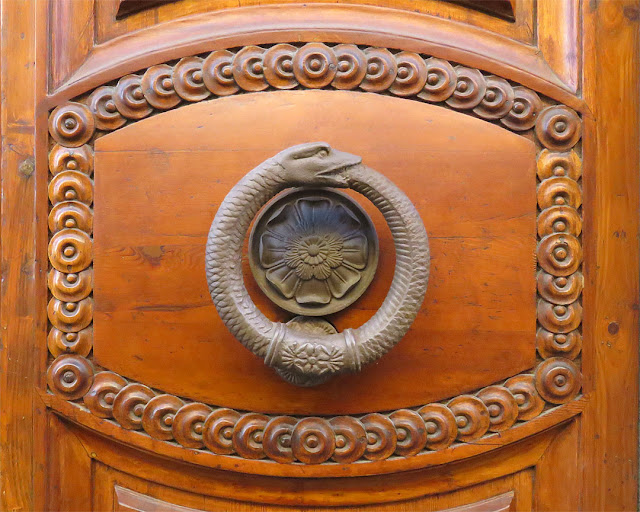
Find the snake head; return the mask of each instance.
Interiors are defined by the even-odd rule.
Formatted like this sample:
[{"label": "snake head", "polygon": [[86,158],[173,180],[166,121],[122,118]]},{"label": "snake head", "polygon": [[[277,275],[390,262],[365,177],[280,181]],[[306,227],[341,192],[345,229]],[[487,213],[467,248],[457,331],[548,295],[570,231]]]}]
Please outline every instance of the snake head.
[{"label": "snake head", "polygon": [[285,178],[288,182],[297,186],[316,186],[344,188],[348,187],[348,169],[361,163],[361,157],[333,149],[329,144],[322,142],[315,142],[293,146],[283,151],[274,157],[275,161],[282,166],[286,174]]}]

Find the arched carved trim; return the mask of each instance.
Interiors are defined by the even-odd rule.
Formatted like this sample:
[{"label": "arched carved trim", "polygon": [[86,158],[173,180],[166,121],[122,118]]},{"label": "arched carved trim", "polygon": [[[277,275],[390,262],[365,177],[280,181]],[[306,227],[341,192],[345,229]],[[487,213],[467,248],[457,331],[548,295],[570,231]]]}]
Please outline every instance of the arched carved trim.
[{"label": "arched carved trim", "polygon": [[[224,48],[234,48],[249,44],[269,45],[287,41],[317,41],[319,33],[326,42],[337,43],[344,42],[393,48],[437,55],[441,58],[476,67],[499,76],[508,76],[513,80],[588,115],[589,111],[586,102],[574,94],[575,88],[565,69],[559,75],[557,66],[550,66],[540,48],[476,26],[453,22],[447,19],[385,7],[354,4],[301,3],[266,5],[212,11],[169,21],[125,34],[95,46],[79,68],[61,84],[59,76],[55,81],[58,87],[43,103],[43,107],[49,109],[71,98],[148,66]],[[560,20],[542,28],[552,35],[555,26],[570,27],[566,12],[561,12]]]},{"label": "arched carved trim", "polygon": [[[93,301],[83,293],[67,297],[78,302],[51,299],[48,313],[52,325],[49,345],[53,357],[48,381],[51,392],[69,401],[83,399],[86,408],[100,418],[112,418],[125,429],[143,430],[152,438],[175,441],[185,448],[205,448],[214,453],[253,459],[267,458],[282,463],[320,464],[331,460],[341,463],[382,460],[396,456],[409,457],[428,451],[445,449],[456,440],[465,444],[537,417],[545,410],[572,401],[582,390],[579,362],[574,361],[580,350],[582,312],[581,171],[578,145],[581,133],[581,119],[574,110],[540,97],[533,91],[500,78],[429,56],[380,48],[310,43],[303,45],[248,46],[237,51],[217,50],[203,58],[194,56],[181,59],[174,67],[166,64],[149,67],[144,73],[124,76],[117,83],[99,87],[82,98],[54,107],[49,124],[54,145],[50,157],[51,180],[49,192],[53,210],[50,246],[51,283],[55,290],[91,265],[91,221],[93,153],[91,146],[97,137],[148,116],[183,104],[249,91],[306,88],[358,89],[432,103],[478,117],[538,141],[538,290],[538,352],[542,359],[535,369],[469,395],[456,396],[451,401],[385,413],[329,418],[298,418],[238,412],[180,399],[128,381],[112,372],[96,373],[90,354]],[[66,345],[66,333],[77,333],[83,338],[82,348],[73,347],[74,334]],[[86,206],[63,204],[67,201],[77,201]]]}]

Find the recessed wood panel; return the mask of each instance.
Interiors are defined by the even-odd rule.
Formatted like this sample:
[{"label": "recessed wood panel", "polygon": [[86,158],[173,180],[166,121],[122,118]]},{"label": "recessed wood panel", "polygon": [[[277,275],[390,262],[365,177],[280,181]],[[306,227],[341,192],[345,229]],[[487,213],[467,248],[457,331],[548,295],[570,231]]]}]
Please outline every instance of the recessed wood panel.
[{"label": "recessed wood panel", "polygon": [[[524,471],[515,476],[510,476],[488,485],[481,485],[459,492],[413,500],[409,503],[398,503],[375,505],[377,511],[396,512],[399,506],[409,506],[411,510],[418,510],[446,512],[503,512],[531,510],[531,471]],[[218,511],[220,506],[229,511],[248,512],[255,509],[255,505],[225,500],[209,499],[191,495],[181,494],[174,491],[172,495],[177,495],[184,499],[195,501],[195,505],[204,508],[195,508],[178,505],[134,491],[116,484],[113,491],[114,499],[113,510],[117,512],[193,512]],[[448,501],[455,503],[478,493],[484,494],[491,491],[495,487],[506,486],[510,484],[521,484],[522,490],[519,502],[527,508],[516,509],[516,498],[514,490],[509,492],[460,506],[445,509],[439,508]],[[371,510],[371,507],[350,507],[344,508],[304,508],[309,512],[345,511],[360,512]],[[265,506],[261,505],[261,510],[272,512],[287,512],[289,508]],[[153,486],[156,491],[167,491],[158,486]]]},{"label": "recessed wood panel", "polygon": [[[476,26],[515,39],[533,43],[536,16],[534,0],[435,0],[364,0],[312,0],[311,4],[319,2],[346,6],[356,4],[387,8],[424,14],[431,16],[454,20],[462,24]],[[189,16],[250,6],[274,4],[295,4],[295,0],[133,0],[99,0],[95,5],[95,40],[99,43],[146,28]],[[62,11],[66,6],[59,7],[55,4],[64,2],[54,2],[55,13]],[[70,3],[81,3],[74,0]]]},{"label": "recessed wood panel", "polygon": [[[392,97],[335,91],[293,91],[250,94],[201,103],[158,115],[100,138],[96,143],[94,254],[95,286],[95,361],[114,371],[167,392],[234,408],[275,412],[324,414],[378,410],[421,404],[473,390],[532,367],[535,359],[535,162],[533,142],[499,127],[443,108]],[[410,332],[390,353],[358,375],[343,376],[317,388],[301,389],[284,382],[233,338],[222,324],[209,297],[204,272],[204,249],[209,226],[224,195],[250,169],[289,145],[322,139],[338,149],[361,155],[365,163],[392,179],[417,206],[429,234],[432,255],[430,283],[424,305]],[[394,267],[393,243],[381,215],[365,199],[358,199],[374,220],[380,240],[379,272],[366,293],[348,311],[330,317],[339,329],[359,326],[379,307],[389,287]],[[289,316],[271,305],[257,288],[246,264],[245,281],[256,303],[272,319],[285,320]]]},{"label": "recessed wood panel", "polygon": [[[515,10],[516,0],[443,0],[460,4],[470,9],[475,10],[513,22],[515,19]],[[116,4],[116,19],[121,19],[135,13],[142,11],[164,4],[179,1],[177,0],[115,0]]]}]

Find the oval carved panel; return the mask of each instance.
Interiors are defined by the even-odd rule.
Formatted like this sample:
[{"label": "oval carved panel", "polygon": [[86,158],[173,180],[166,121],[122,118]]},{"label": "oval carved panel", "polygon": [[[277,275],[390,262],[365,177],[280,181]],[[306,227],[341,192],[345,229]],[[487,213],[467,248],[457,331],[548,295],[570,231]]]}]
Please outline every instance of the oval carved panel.
[{"label": "oval carved panel", "polygon": [[[96,202],[112,206],[96,215],[96,232],[110,235],[94,237],[94,256],[96,272],[96,301],[105,305],[97,308],[94,358],[105,367],[124,375],[137,375],[137,379],[164,392],[176,393],[175,383],[198,394],[183,392],[179,396],[231,408],[300,415],[303,405],[317,393],[333,399],[312,399],[319,407],[317,414],[346,414],[420,406],[458,393],[444,376],[463,364],[468,368],[466,389],[475,390],[531,368],[535,363],[535,279],[520,280],[519,273],[530,275],[531,255],[535,250],[535,148],[528,140],[497,126],[442,108],[387,96],[344,91],[305,91],[295,90],[226,97],[167,112],[100,138],[96,144],[98,179]],[[243,351],[221,323],[201,277],[201,237],[206,237],[216,208],[227,192],[252,166],[237,160],[250,158],[256,165],[274,154],[254,148],[237,136],[251,129],[269,136],[269,145],[287,147],[298,130],[272,130],[271,124],[286,126],[292,100],[301,118],[314,127],[314,140],[337,140],[368,156],[368,165],[375,166],[407,193],[435,238],[433,252],[456,254],[430,270],[436,275],[426,303],[408,335],[376,365],[364,366],[362,376],[324,384],[318,391],[292,389],[269,369]],[[376,207],[354,194],[375,225],[381,248],[376,276],[362,296],[350,308],[329,318],[339,331],[360,326],[380,305],[393,277],[394,251],[389,229]],[[395,165],[388,146],[370,148],[371,142],[358,134],[377,126],[389,145],[402,144],[419,126],[436,147],[445,147],[453,159],[465,155],[459,166],[448,166],[425,191],[412,185],[438,163],[443,149],[411,152],[404,166]],[[171,357],[172,372],[157,372],[147,363],[166,351],[164,324],[184,338],[184,347]],[[245,264],[244,281],[254,302],[270,320],[286,322],[290,318],[267,301]],[[514,157],[507,162],[497,151],[491,157],[492,165],[483,173],[468,174],[464,167],[486,154],[486,144],[497,140],[513,148]],[[480,186],[487,181],[499,180],[515,166],[522,171],[522,179],[508,181],[510,193],[522,199],[505,205],[504,192],[495,187],[488,195]],[[400,383],[393,376],[398,364],[404,364],[408,375],[426,372],[443,378]],[[470,279],[474,274],[485,275],[495,260],[512,262],[497,279]],[[197,163],[215,149],[221,182],[210,180],[210,168]],[[308,363],[307,352],[300,345],[286,357],[291,367]],[[470,199],[452,213],[446,200],[453,188]],[[177,130],[172,139],[146,138],[169,121]],[[116,333],[135,320],[149,320],[149,332],[137,327],[124,338]],[[227,374],[215,387],[201,386],[211,372]],[[169,188],[181,208],[166,210],[163,196]],[[114,150],[127,152],[131,168],[120,169]],[[199,125],[207,136],[206,142],[193,141],[189,131]],[[440,339],[445,351],[424,351],[428,339]],[[336,125],[332,121],[334,109],[344,112],[351,122]],[[249,384],[243,373],[249,372],[258,384],[239,396],[238,389]],[[458,298],[471,290],[478,295],[479,306]],[[491,221],[494,215],[514,217],[512,226]],[[157,166],[171,166],[163,181],[155,178]],[[377,115],[379,109],[396,112],[393,123]],[[164,148],[150,162],[142,148]],[[504,354],[500,367],[490,363],[497,352]],[[387,383],[397,383],[398,393],[386,393]],[[481,344],[487,348],[479,358],[472,355]],[[141,282],[152,299],[138,293]],[[237,112],[250,112],[251,125]],[[127,187],[124,180],[135,179],[137,187]],[[435,122],[422,125],[426,115]],[[478,238],[479,225],[487,235]],[[244,149],[231,152],[224,148],[236,147]],[[180,302],[186,309],[171,309]],[[212,366],[193,362],[209,360]],[[178,214],[179,223],[169,219]],[[498,338],[492,331],[503,330]],[[318,352],[323,359],[332,355]]]}]

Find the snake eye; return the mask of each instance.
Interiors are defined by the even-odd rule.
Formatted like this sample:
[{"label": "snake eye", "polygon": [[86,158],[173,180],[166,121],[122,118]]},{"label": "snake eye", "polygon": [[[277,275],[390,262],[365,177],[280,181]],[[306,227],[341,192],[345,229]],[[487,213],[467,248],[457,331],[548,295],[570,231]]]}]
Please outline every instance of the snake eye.
[{"label": "snake eye", "polygon": [[318,151],[317,156],[323,158],[327,157],[329,153],[328,150],[324,149],[320,149],[322,150]]}]

